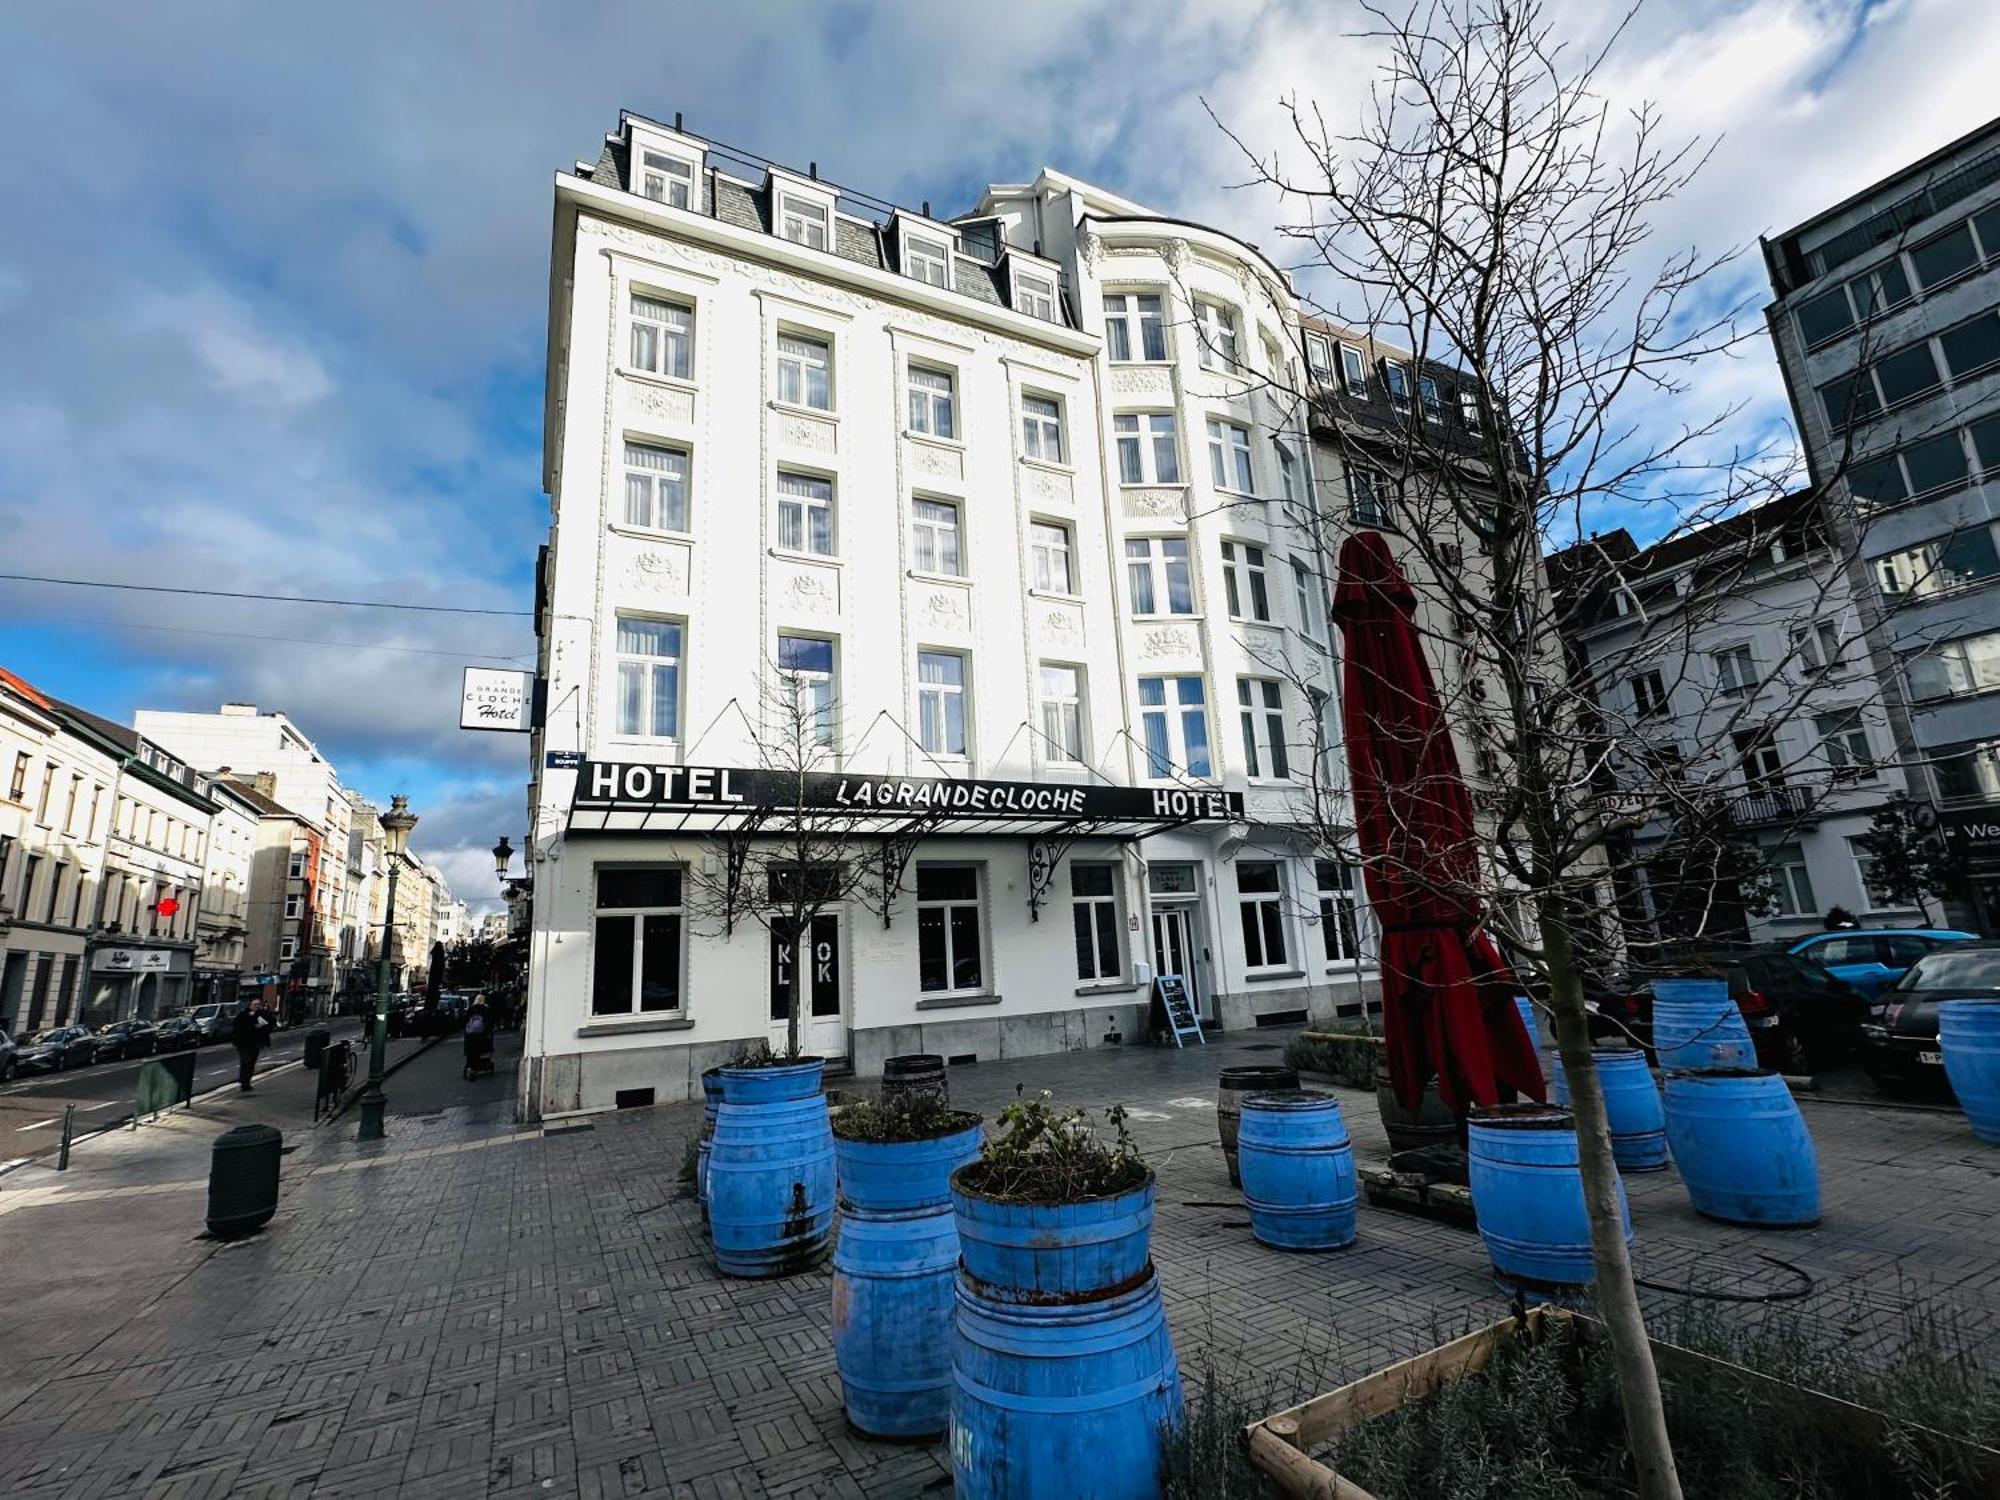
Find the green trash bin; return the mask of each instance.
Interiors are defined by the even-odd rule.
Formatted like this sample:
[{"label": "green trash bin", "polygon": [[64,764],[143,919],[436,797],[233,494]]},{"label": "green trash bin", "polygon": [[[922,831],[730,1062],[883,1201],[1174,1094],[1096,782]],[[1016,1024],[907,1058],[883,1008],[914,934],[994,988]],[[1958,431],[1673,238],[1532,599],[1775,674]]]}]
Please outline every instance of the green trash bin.
[{"label": "green trash bin", "polygon": [[277,1206],[283,1133],[269,1125],[247,1124],[231,1129],[216,1140],[212,1149],[207,1218],[208,1230],[219,1238],[233,1238],[256,1232],[272,1218]]}]

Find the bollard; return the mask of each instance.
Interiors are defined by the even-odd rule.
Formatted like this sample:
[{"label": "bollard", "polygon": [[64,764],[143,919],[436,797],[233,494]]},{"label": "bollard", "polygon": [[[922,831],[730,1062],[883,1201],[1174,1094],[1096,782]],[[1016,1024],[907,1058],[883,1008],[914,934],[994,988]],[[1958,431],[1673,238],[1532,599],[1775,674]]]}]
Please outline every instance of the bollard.
[{"label": "bollard", "polygon": [[76,1106],[70,1103],[65,1108],[57,1169],[64,1172],[68,1168]]},{"label": "bollard", "polygon": [[271,1126],[249,1123],[235,1128],[218,1137],[212,1149],[207,1218],[208,1230],[218,1238],[231,1238],[256,1232],[273,1217],[277,1205],[283,1134]]}]

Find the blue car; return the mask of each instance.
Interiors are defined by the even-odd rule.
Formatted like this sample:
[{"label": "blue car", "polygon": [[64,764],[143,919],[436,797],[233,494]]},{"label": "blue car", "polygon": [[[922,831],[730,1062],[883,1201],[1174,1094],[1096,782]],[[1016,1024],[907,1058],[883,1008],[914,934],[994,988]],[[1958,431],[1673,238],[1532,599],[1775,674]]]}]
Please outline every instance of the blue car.
[{"label": "blue car", "polygon": [[1870,999],[1897,982],[1919,958],[1932,951],[1956,943],[1978,941],[1975,934],[1947,929],[1867,929],[1849,928],[1815,934],[1791,944],[1787,952],[1814,961]]}]

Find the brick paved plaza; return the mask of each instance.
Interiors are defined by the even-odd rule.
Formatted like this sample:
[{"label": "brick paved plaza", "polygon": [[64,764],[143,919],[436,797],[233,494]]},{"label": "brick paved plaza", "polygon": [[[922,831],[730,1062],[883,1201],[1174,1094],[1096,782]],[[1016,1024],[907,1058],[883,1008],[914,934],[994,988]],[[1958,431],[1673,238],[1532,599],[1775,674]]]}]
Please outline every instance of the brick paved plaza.
[{"label": "brick paved plaza", "polygon": [[[943,1450],[869,1444],[846,1434],[829,1343],[826,1273],[772,1283],[725,1281],[711,1271],[698,1213],[676,1180],[698,1107],[630,1111],[572,1128],[516,1128],[500,1081],[460,1084],[455,1047],[438,1047],[392,1079],[391,1139],[364,1149],[350,1130],[288,1123],[283,1207],[268,1232],[232,1247],[200,1239],[207,1143],[221,1127],[309,1105],[299,1075],[83,1149],[66,1178],[38,1166],[0,1179],[0,1303],[7,1321],[0,1385],[0,1491],[25,1496],[465,1495],[908,1496],[950,1492]],[[1340,1254],[1290,1256],[1255,1245],[1229,1189],[1215,1135],[1213,1076],[1223,1062],[1276,1061],[1285,1034],[1253,1031],[1187,1051],[1128,1049],[955,1068],[954,1098],[991,1115],[1021,1081],[1080,1104],[1124,1103],[1162,1185],[1154,1246],[1184,1367],[1214,1360],[1248,1390],[1265,1375],[1274,1402],[1352,1377],[1505,1311],[1473,1234],[1364,1206],[1359,1243]],[[1955,1114],[1808,1101],[1825,1180],[1825,1223],[1811,1232],[1733,1232],[1695,1217],[1672,1171],[1629,1179],[1641,1275],[1656,1282],[1742,1290],[1792,1284],[1762,1253],[1790,1261],[1816,1278],[1804,1308],[1874,1341],[1891,1338],[1904,1285],[1950,1306],[1989,1348],[2000,1333],[2000,1269],[1988,1228],[2000,1198],[2000,1152],[1978,1144]],[[1340,1092],[1362,1159],[1384,1150],[1370,1096]]]}]

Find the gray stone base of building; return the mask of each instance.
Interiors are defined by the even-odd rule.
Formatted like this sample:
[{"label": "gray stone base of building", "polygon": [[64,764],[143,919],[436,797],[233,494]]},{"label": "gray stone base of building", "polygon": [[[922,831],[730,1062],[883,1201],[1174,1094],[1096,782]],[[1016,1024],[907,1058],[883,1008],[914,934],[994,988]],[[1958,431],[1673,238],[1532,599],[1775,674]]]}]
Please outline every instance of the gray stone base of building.
[{"label": "gray stone base of building", "polygon": [[1142,1001],[1023,1015],[965,1016],[851,1032],[853,1073],[861,1077],[879,1076],[888,1057],[916,1053],[940,1054],[950,1062],[990,1061],[1089,1050],[1106,1046],[1129,1045],[1145,1041],[1146,1006]]},{"label": "gray stone base of building", "polygon": [[1265,1026],[1305,1024],[1320,1025],[1361,1017],[1364,1013],[1380,1013],[1380,980],[1374,973],[1365,973],[1358,981],[1351,976],[1331,976],[1322,982],[1288,984],[1281,980],[1264,982],[1255,988],[1217,996],[1217,1009],[1223,1028],[1230,1031]]}]

